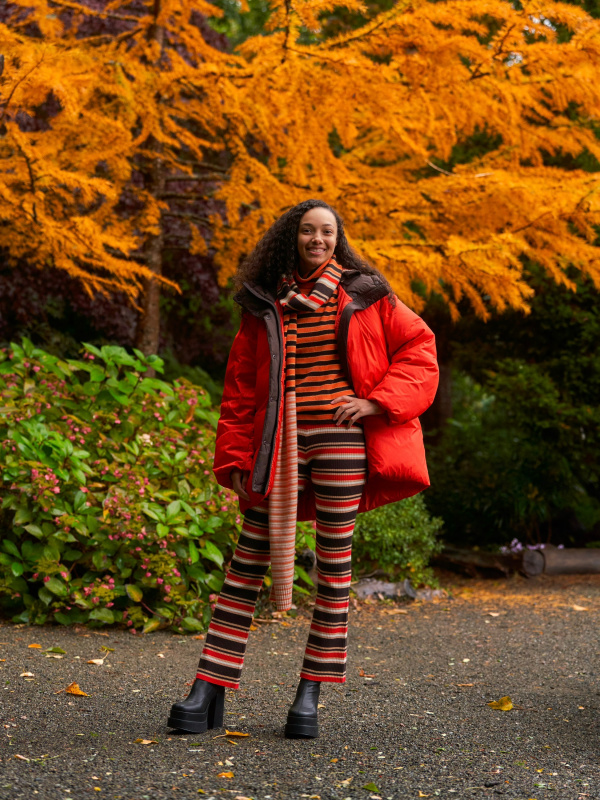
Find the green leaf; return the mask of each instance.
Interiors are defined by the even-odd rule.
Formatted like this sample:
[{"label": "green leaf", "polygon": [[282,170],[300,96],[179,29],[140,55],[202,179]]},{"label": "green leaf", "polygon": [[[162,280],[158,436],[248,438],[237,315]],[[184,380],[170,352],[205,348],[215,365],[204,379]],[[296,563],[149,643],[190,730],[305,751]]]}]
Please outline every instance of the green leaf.
[{"label": "green leaf", "polygon": [[51,577],[44,585],[49,591],[58,596],[63,597],[67,596],[68,592],[67,586],[61,581],[55,577]]},{"label": "green leaf", "polygon": [[199,620],[193,617],[188,616],[183,619],[181,623],[183,628],[190,631],[200,631],[204,629],[203,623]]},{"label": "green leaf", "polygon": [[62,654],[66,654],[66,651],[61,648],[57,646],[54,646],[54,647],[43,650],[43,652],[48,653]]},{"label": "green leaf", "polygon": [[195,564],[199,559],[199,552],[196,546],[193,541],[190,541],[188,547],[189,545],[189,554],[192,564]]},{"label": "green leaf", "polygon": [[179,513],[181,509],[181,501],[177,500],[173,500],[167,507],[166,512],[166,517],[168,522],[172,522]]},{"label": "green leaf", "polygon": [[209,588],[216,593],[220,592],[223,584],[224,579],[224,575],[221,573],[220,575],[213,572],[205,579],[205,585]]},{"label": "green leaf", "polygon": [[138,604],[142,600],[143,596],[143,592],[141,588],[137,585],[133,584],[126,584],[125,587],[126,592],[129,598]]},{"label": "green leaf", "polygon": [[168,525],[165,525],[161,523],[158,523],[156,527],[157,532],[160,537],[164,537],[165,536],[169,533],[169,529]]},{"label": "green leaf", "polygon": [[14,525],[21,525],[25,523],[29,523],[32,519],[32,515],[30,510],[26,508],[19,508],[16,513],[14,519]]},{"label": "green leaf", "polygon": [[108,559],[106,554],[98,551],[94,553],[92,557],[92,561],[95,567],[100,571],[104,569],[107,563]]},{"label": "green leaf", "polygon": [[362,787],[363,789],[374,792],[379,792],[379,790],[377,786],[372,782],[370,782]]},{"label": "green leaf", "polygon": [[11,567],[12,572],[15,577],[18,577],[22,575],[24,571],[24,567],[22,563],[18,562],[12,562]]},{"label": "green leaf", "polygon": [[97,608],[90,612],[89,618],[95,620],[102,622],[106,624],[110,624],[114,623],[114,614],[111,609],[103,608]]},{"label": "green leaf", "polygon": [[161,620],[157,618],[152,618],[146,622],[142,630],[142,633],[150,633],[158,629],[161,624]]},{"label": "green leaf", "polygon": [[42,529],[37,525],[32,523],[25,526],[24,527],[25,530],[30,533],[34,536],[40,538],[44,536]]},{"label": "green leaf", "polygon": [[[86,506],[87,500],[86,493],[79,490],[75,493],[74,504],[74,509],[75,513],[80,513]],[[78,477],[74,474],[78,471],[77,470],[73,470],[74,477],[83,484],[85,484],[85,477],[82,472],[80,477]]]},{"label": "green leaf", "polygon": [[54,600],[54,595],[50,592],[44,587],[39,588],[38,595],[39,599],[46,605],[50,605]]},{"label": "green leaf", "polygon": [[216,563],[220,567],[222,566],[224,561],[224,557],[220,550],[211,542],[207,541],[204,547],[200,551],[201,555],[205,558]]},{"label": "green leaf", "polygon": [[18,558],[22,558],[19,550],[15,543],[8,539],[6,539],[2,543],[5,551],[10,554]]}]

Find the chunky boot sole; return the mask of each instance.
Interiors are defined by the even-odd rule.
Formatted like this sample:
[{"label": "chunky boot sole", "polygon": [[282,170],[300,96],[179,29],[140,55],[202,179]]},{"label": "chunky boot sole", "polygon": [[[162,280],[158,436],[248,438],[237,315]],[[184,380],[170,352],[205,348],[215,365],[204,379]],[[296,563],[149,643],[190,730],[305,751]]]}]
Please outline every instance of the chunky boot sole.
[{"label": "chunky boot sole", "polygon": [[207,710],[203,713],[189,712],[173,707],[166,726],[192,733],[202,733],[209,729],[224,727],[224,693],[219,693],[211,702]]},{"label": "chunky boot sole", "polygon": [[317,717],[297,716],[289,713],[284,730],[284,734],[285,738],[296,739],[311,739],[318,738],[319,734]]}]

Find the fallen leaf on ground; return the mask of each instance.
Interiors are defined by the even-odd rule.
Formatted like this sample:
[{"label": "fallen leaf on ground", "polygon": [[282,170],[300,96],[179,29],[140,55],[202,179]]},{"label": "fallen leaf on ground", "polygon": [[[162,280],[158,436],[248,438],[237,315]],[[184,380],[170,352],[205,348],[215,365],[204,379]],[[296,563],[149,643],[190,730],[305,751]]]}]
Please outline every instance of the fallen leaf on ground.
[{"label": "fallen leaf on ground", "polygon": [[255,631],[259,628],[255,625],[251,625],[249,629],[251,631]]},{"label": "fallen leaf on ground", "polygon": [[331,760],[330,758],[330,763],[336,763],[338,762],[338,758],[332,758]]},{"label": "fallen leaf on ground", "polygon": [[30,759],[22,755],[18,754],[17,753],[14,757],[17,759],[27,761],[31,760]]},{"label": "fallen leaf on ground", "polygon": [[319,703],[317,707],[320,709],[321,708],[326,708],[326,705],[322,703]]},{"label": "fallen leaf on ground", "polygon": [[75,681],[66,687],[64,691],[69,694],[78,696],[82,696],[89,697],[90,695],[81,690],[79,686]]},{"label": "fallen leaf on ground", "polygon": [[487,612],[487,615],[492,617],[496,617],[500,616],[500,612]]},{"label": "fallen leaf on ground", "polygon": [[392,609],[388,610],[385,610],[385,613],[389,615],[406,614],[408,614],[408,611],[403,609]]},{"label": "fallen leaf on ground", "polygon": [[417,795],[421,798],[431,797],[430,796],[429,794],[422,793],[419,789],[419,794]]},{"label": "fallen leaf on ground", "polygon": [[87,664],[102,665],[104,664],[104,658],[100,658],[98,659],[92,659],[87,661]]},{"label": "fallen leaf on ground", "polygon": [[247,737],[251,734],[248,733],[238,732],[234,731],[230,731],[226,729],[225,737],[226,736],[230,736]]},{"label": "fallen leaf on ground", "polygon": [[233,745],[236,745],[236,747],[239,743],[231,739],[226,739],[227,742]]},{"label": "fallen leaf on ground", "polygon": [[64,656],[60,654],[56,653],[52,653],[46,652],[45,654],[46,658],[62,659]]},{"label": "fallen leaf on ground", "polygon": [[458,687],[471,687],[475,685],[472,683],[465,683],[463,684],[454,684]]},{"label": "fallen leaf on ground", "polygon": [[165,655],[163,653],[159,653],[158,652],[157,657],[164,658],[165,658]]},{"label": "fallen leaf on ground", "polygon": [[246,796],[238,795],[233,799],[236,800],[254,800],[251,798]]},{"label": "fallen leaf on ground", "polygon": [[35,677],[33,672],[25,672],[20,674],[20,677]]},{"label": "fallen leaf on ground", "polygon": [[218,773],[217,777],[220,777],[230,779],[234,777],[234,773],[230,771],[226,772],[224,772]]},{"label": "fallen leaf on ground", "polygon": [[496,701],[488,702],[488,706],[495,710],[508,711],[513,709],[513,704],[511,699],[509,696],[505,696]]},{"label": "fallen leaf on ground", "polygon": [[578,611],[587,611],[588,609],[587,607],[583,607],[578,605],[573,605],[572,608],[573,610]]},{"label": "fallen leaf on ground", "polygon": [[[199,634],[191,637],[192,639],[199,640],[203,640],[204,638],[204,634]],[[199,791],[201,791],[200,789]]]},{"label": "fallen leaf on ground", "polygon": [[33,649],[40,649],[42,648],[41,644],[37,644],[36,643],[28,645],[28,648]]},{"label": "fallen leaf on ground", "polygon": [[378,792],[379,790],[377,786],[372,782],[370,782],[362,787],[363,789],[368,790],[374,792]]},{"label": "fallen leaf on ground", "polygon": [[65,650],[61,648],[56,646],[56,647],[49,648],[43,651],[46,653],[55,654],[63,654],[61,655],[67,654]]},{"label": "fallen leaf on ground", "polygon": [[375,676],[375,674],[369,674],[365,673],[364,669],[361,668],[359,671],[359,676],[361,677],[370,678],[374,678]]},{"label": "fallen leaf on ground", "polygon": [[113,648],[108,647],[104,645],[103,644],[100,648],[101,651],[106,653],[106,654],[110,653],[115,652],[115,649]]},{"label": "fallen leaf on ground", "polygon": [[134,740],[134,743],[145,745],[156,744],[159,742],[156,740],[151,740],[140,738]]},{"label": "fallen leaf on ground", "polygon": [[349,786],[353,779],[353,776],[350,777],[341,781],[339,785],[342,786]]}]

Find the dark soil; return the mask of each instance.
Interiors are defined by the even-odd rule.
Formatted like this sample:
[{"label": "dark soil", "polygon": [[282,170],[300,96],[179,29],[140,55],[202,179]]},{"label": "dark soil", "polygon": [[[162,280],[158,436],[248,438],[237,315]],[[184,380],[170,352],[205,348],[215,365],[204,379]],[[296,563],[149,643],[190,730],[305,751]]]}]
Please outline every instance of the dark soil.
[{"label": "dark soil", "polygon": [[[5,625],[0,628],[2,735],[0,750],[0,799],[76,800],[87,797],[139,800],[230,797],[263,800],[298,798],[500,798],[583,800],[600,797],[598,642],[600,615],[600,577],[474,582],[444,578],[452,598],[432,603],[362,605],[352,611],[347,684],[323,686],[319,740],[289,742],[282,735],[287,709],[293,698],[309,622],[308,609],[296,618],[260,625],[252,635],[241,690],[227,693],[226,726],[249,736],[224,736],[224,729],[200,735],[172,733],[165,724],[170,704],[187,694],[203,642],[161,631],[144,637],[123,631],[100,632]],[[491,709],[486,703],[509,695],[515,707],[505,712]],[[51,658],[31,644],[65,649],[63,658]],[[56,692],[76,681],[89,697]],[[85,663],[101,656],[100,646],[114,648],[101,666]],[[135,744],[137,738],[156,740],[156,744]]]}]

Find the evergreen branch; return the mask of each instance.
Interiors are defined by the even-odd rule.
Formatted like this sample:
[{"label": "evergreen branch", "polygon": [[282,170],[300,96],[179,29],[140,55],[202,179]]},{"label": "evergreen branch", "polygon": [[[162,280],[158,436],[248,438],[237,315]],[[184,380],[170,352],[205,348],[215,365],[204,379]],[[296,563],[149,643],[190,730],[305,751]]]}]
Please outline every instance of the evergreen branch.
[{"label": "evergreen branch", "polygon": [[437,166],[432,162],[428,160],[426,163],[432,168],[437,171],[445,175],[449,176],[453,176],[453,173],[445,170]]},{"label": "evergreen branch", "polygon": [[13,96],[20,84],[24,82],[36,69],[40,67],[44,59],[45,54],[43,54],[39,61],[24,75],[20,79],[16,81],[5,103],[2,104],[3,111],[0,117],[0,123],[5,117],[9,106]]}]

